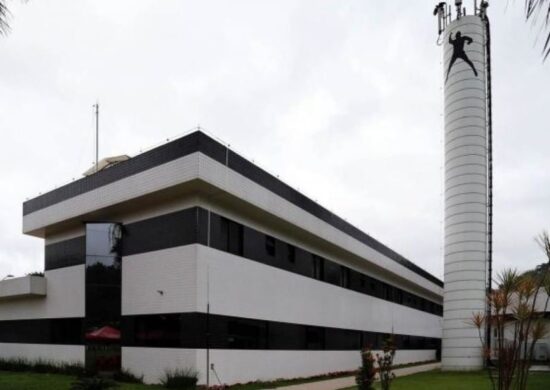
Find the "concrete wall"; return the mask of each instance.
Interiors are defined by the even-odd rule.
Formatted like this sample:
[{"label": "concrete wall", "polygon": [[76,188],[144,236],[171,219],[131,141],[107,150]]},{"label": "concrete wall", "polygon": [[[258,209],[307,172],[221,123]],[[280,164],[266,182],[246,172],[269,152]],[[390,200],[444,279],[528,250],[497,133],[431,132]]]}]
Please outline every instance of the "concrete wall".
[{"label": "concrete wall", "polygon": [[0,302],[0,321],[26,319],[58,318],[85,317],[85,298],[84,265],[79,265],[54,270],[46,271],[44,276],[47,280],[47,295],[44,297],[39,297],[25,298]]},{"label": "concrete wall", "polygon": [[[221,382],[226,384],[241,383],[257,380],[262,380],[266,381],[281,378],[293,378],[304,377],[340,371],[348,371],[358,368],[361,363],[359,351],[276,351],[254,350],[210,350],[210,360]],[[124,368],[138,375],[144,375],[145,383],[158,383],[162,378],[166,370],[185,367],[194,368],[199,371],[199,383],[206,383],[206,350],[158,348],[148,348],[122,347],[122,360]],[[419,361],[427,361],[435,359],[435,352],[427,350],[410,350],[396,352],[395,364],[401,364]],[[211,370],[210,375],[210,384],[218,384],[216,377]],[[144,362],[154,362],[154,364],[144,364]]]},{"label": "concrete wall", "polygon": [[326,283],[252,261],[207,247],[198,246],[198,283],[197,300],[198,310],[204,312],[206,307],[207,285],[206,279],[209,275],[210,312],[217,314],[321,326],[382,332],[390,332],[429,337],[441,337],[441,319],[437,316]]},{"label": "concrete wall", "polygon": [[[123,258],[123,314],[130,314],[194,312],[205,312],[207,299],[209,295],[212,314],[217,314],[285,322],[351,329],[401,333],[429,337],[441,337],[441,319],[434,315],[341,288],[200,245],[190,245]],[[359,351],[211,350],[210,359],[222,381],[227,383],[309,376],[330,372],[356,369],[360,363]],[[123,347],[122,366],[137,375],[143,375],[148,383],[158,382],[167,369],[187,367],[198,369],[203,382],[206,377],[206,356],[204,350],[160,348]],[[435,359],[435,350],[411,351],[398,351],[397,363],[431,360]],[[164,295],[158,294],[157,289],[163,289]]]},{"label": "concrete wall", "polygon": [[123,257],[122,290],[122,315],[134,315],[145,314],[190,312],[197,311],[196,297],[197,291],[196,254],[198,245],[188,245],[188,246],[172,248],[130,256]]},{"label": "concrete wall", "polygon": [[[24,232],[33,234],[46,227],[73,218],[87,218],[85,213],[91,213],[96,210],[114,206],[139,197],[198,179],[213,186],[212,198],[230,195],[247,203],[247,207],[261,210],[304,230],[331,244],[351,253],[369,263],[401,278],[403,283],[411,284],[429,295],[432,300],[442,295],[442,288],[429,281],[402,265],[332,226],[220,163],[200,153],[194,153],[189,155],[107,185],[24,216],[23,220]],[[118,220],[125,222],[126,215],[122,214],[116,216]],[[110,216],[110,218],[115,218],[116,208]],[[178,203],[174,202],[171,207]]]}]

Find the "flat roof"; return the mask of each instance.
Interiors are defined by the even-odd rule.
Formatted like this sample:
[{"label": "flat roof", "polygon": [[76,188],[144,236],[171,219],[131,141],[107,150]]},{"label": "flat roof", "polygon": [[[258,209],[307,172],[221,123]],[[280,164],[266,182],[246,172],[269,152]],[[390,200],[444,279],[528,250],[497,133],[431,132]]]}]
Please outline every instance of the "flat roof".
[{"label": "flat roof", "polygon": [[412,271],[443,288],[443,282],[439,279],[388,247],[277,178],[236,153],[224,145],[201,131],[196,131],[187,135],[121,162],[107,169],[77,180],[27,201],[23,203],[23,212],[24,216],[103,186],[193,153],[198,152],[202,153],[242,175],[318,218],[388,257]]}]

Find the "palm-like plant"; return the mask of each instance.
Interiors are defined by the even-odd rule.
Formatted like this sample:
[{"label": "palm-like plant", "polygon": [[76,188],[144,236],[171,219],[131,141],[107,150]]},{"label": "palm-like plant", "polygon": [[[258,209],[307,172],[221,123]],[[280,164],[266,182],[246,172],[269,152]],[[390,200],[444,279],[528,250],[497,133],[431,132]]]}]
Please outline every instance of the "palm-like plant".
[{"label": "palm-like plant", "polygon": [[6,34],[9,29],[9,24],[8,26],[7,20],[9,13],[5,0],[0,0],[0,35],[2,35]]},{"label": "palm-like plant", "polygon": [[550,0],[525,0],[525,4],[526,20],[531,20],[535,24],[540,23],[541,31],[547,31],[547,35],[544,42],[542,53],[545,61],[550,54]]}]

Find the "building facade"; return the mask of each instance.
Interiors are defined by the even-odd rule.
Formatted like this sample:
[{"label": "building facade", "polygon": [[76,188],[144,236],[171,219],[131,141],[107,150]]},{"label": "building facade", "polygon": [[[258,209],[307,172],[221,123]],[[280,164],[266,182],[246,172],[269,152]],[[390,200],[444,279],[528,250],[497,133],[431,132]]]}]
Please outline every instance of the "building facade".
[{"label": "building facade", "polygon": [[152,383],[158,382],[166,370],[185,367],[199,370],[201,383],[230,383],[307,376],[354,369],[360,365],[360,349],[365,346],[380,348],[384,339],[393,333],[398,349],[396,363],[436,360],[441,343],[443,282],[205,134],[197,131],[28,201],[23,204],[23,231],[45,240],[45,278],[29,277],[0,282],[0,357],[54,360],[60,362],[77,362],[96,370],[124,368]]}]

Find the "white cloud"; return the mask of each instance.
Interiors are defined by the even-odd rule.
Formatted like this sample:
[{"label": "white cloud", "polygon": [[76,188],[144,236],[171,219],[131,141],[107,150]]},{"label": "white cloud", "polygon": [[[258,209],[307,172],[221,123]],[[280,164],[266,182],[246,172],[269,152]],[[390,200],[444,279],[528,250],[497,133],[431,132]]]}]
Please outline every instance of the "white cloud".
[{"label": "white cloud", "polygon": [[[431,14],[431,4],[327,0],[279,1],[78,1],[45,1],[11,4],[13,13],[12,34],[0,40],[0,133],[0,178],[3,206],[0,210],[0,275],[38,270],[43,263],[43,242],[21,235],[21,204],[25,198],[68,181],[88,168],[94,158],[92,105],[98,97],[101,105],[101,154],[133,153],[200,124],[273,173],[436,275],[442,277],[441,231],[442,82],[441,48],[436,46],[436,22]],[[541,87],[549,84],[548,64],[541,63],[539,50],[533,48],[533,34],[521,18],[521,4],[514,4],[505,13],[502,5],[491,6],[493,33],[495,153],[495,269],[511,265],[524,269],[535,265],[541,258],[531,237],[550,225],[549,133],[546,118],[547,97]]]}]

